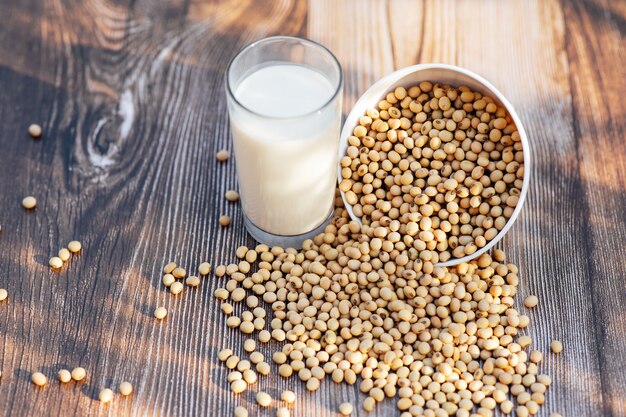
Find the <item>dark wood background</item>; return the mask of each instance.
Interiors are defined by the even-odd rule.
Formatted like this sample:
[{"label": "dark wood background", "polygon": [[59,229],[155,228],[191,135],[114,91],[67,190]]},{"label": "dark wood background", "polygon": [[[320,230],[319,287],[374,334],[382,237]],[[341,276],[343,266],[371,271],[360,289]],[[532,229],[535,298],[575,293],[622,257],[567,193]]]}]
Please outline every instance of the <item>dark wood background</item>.
[{"label": "dark wood background", "polygon": [[[609,0],[427,1],[381,1],[39,0],[0,0],[0,287],[9,290],[9,299],[0,305],[0,416],[136,415],[157,416],[230,415],[235,405],[252,401],[253,389],[237,399],[231,395],[225,382],[226,372],[216,361],[216,352],[225,345],[241,348],[242,335],[225,329],[225,320],[211,294],[218,284],[214,278],[178,297],[170,297],[160,282],[163,263],[172,259],[192,270],[204,259],[217,263],[231,260],[236,246],[253,243],[243,230],[240,206],[224,202],[223,191],[236,186],[234,163],[218,164],[213,156],[218,149],[230,146],[222,75],[230,58],[245,44],[270,34],[300,35],[322,42],[337,55],[345,70],[345,111],[372,82],[393,69],[421,62],[446,62],[466,67],[490,79],[515,105],[529,133],[534,161],[530,193],[520,219],[500,245],[521,268],[521,299],[532,292],[540,297],[539,307],[531,313],[530,333],[545,353],[552,338],[562,339],[565,349],[561,356],[546,354],[541,370],[554,378],[542,415],[617,417],[626,415],[626,104],[625,57],[626,2]],[[363,401],[357,388],[325,382],[316,394],[307,394],[298,380],[284,381],[274,373],[257,384],[274,395],[287,386],[300,394],[294,416],[334,416],[339,403],[347,399]],[[61,385],[54,378],[44,390],[30,384],[30,373],[38,369],[53,377],[60,367],[84,366],[89,372],[86,383]],[[84,251],[59,272],[50,271],[46,261],[71,239],[83,241]],[[104,407],[95,399],[99,390],[125,380],[133,382],[136,393]],[[35,141],[26,134],[27,126],[35,121],[43,126],[44,138]],[[369,416],[397,416],[393,402],[387,401]],[[19,201],[30,193],[40,201],[35,211],[25,212]],[[163,303],[171,313],[163,323],[152,318],[152,310]],[[233,215],[233,226],[222,230],[216,221],[221,213]]]}]

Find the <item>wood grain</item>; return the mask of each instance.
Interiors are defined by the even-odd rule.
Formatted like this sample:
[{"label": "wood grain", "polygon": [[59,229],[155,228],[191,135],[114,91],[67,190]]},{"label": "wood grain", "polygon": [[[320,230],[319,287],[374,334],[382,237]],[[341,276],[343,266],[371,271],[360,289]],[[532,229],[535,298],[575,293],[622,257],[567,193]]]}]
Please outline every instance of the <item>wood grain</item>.
[{"label": "wood grain", "polygon": [[[138,0],[0,0],[0,197],[0,287],[9,290],[9,299],[0,306],[0,416],[132,415],[167,416],[230,415],[236,404],[253,402],[252,391],[237,399],[227,390],[225,370],[216,362],[216,352],[225,345],[241,349],[242,336],[228,330],[211,294],[218,284],[211,279],[180,297],[171,297],[159,283],[162,264],[172,259],[192,270],[202,261],[228,262],[237,245],[253,243],[244,230],[239,206],[225,202],[223,191],[237,186],[233,161],[220,165],[213,156],[218,149],[231,147],[223,90],[223,74],[229,59],[245,44],[271,34],[302,35],[326,44],[342,62],[345,78],[344,112],[379,77],[397,68],[422,62],[449,62],[477,72],[493,82],[516,107],[530,136],[534,161],[531,190],[521,217],[500,245],[521,268],[521,295],[538,294],[542,302],[532,314],[529,332],[544,353],[553,337],[564,341],[563,355],[546,354],[542,369],[555,378],[540,416],[559,411],[565,416],[626,416],[626,283],[626,225],[626,177],[624,49],[626,7],[622,1],[425,1],[289,0],[278,1]],[[325,382],[316,394],[307,394],[299,382],[274,376],[259,381],[259,387],[275,395],[288,386],[300,395],[293,416],[333,416],[340,401],[363,399],[357,388]],[[42,390],[29,383],[30,373],[40,369],[52,377],[60,367],[84,366],[89,371],[86,383],[61,386],[55,381]],[[48,258],[73,238],[83,241],[84,251],[58,273],[46,267]],[[136,387],[133,396],[102,407],[95,399],[101,387],[116,387],[125,379]],[[357,415],[380,416],[398,415],[391,400],[371,412]],[[25,130],[32,121],[42,124],[45,134],[41,140],[29,139]],[[35,194],[40,205],[28,213],[19,206],[22,196]],[[151,318],[156,305],[165,305],[171,313],[162,324]],[[221,214],[233,215],[232,227],[222,230],[216,221]]]},{"label": "wood grain", "polygon": [[624,223],[626,215],[626,147],[623,138],[626,133],[626,122],[623,111],[626,107],[626,82],[622,76],[625,57],[626,5],[612,2],[594,1],[590,2],[563,2],[563,8],[568,36],[566,46],[570,72],[569,78],[572,90],[576,155],[580,176],[580,191],[584,195],[580,233],[587,258],[588,279],[580,283],[590,296],[590,305],[596,324],[589,332],[589,338],[594,339],[597,347],[597,359],[600,372],[601,397],[598,406],[604,416],[626,416],[626,369],[623,338],[626,333],[626,285],[623,279],[626,275],[626,250],[623,243],[626,238]]}]

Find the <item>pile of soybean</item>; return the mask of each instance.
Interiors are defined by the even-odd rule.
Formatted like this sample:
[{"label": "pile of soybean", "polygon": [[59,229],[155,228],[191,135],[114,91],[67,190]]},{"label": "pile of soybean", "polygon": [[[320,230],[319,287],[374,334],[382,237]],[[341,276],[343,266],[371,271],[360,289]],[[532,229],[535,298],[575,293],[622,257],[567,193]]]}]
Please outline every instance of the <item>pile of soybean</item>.
[{"label": "pile of soybean", "polygon": [[[226,281],[215,292],[224,313],[228,315],[227,324],[264,343],[274,340],[281,346],[272,356],[282,377],[298,376],[310,391],[316,391],[325,378],[338,383],[357,384],[366,397],[361,406],[368,412],[386,398],[394,400],[402,417],[492,416],[496,409],[522,417],[536,414],[543,403],[552,378],[539,372],[538,365],[542,358],[540,351],[529,352],[531,337],[521,335],[530,318],[513,306],[519,282],[517,266],[506,262],[505,255],[500,249],[455,267],[438,267],[430,260],[422,260],[400,239],[390,239],[393,227],[362,225],[350,219],[344,208],[339,206],[331,223],[322,234],[304,242],[301,249],[259,246],[252,249],[241,247],[237,250],[238,263],[217,266],[215,274]],[[219,355],[233,371],[228,377],[236,394],[255,384],[257,378],[243,378],[240,371],[250,369],[251,361],[241,360],[228,348]],[[263,374],[270,371],[250,342],[252,363],[263,364]],[[245,303],[244,312],[236,317],[232,303]],[[268,330],[262,302],[271,307]],[[351,414],[350,404],[342,404],[342,409]],[[245,410],[238,406],[236,415],[246,415]],[[281,415],[287,415],[284,407],[280,407]]]},{"label": "pile of soybean", "polygon": [[407,89],[398,87],[362,116],[349,138],[345,156],[340,159],[341,179],[339,187],[355,214],[364,224],[386,226],[393,222],[393,231],[425,259],[442,262],[471,255],[494,239],[509,221],[518,205],[524,180],[524,152],[519,132],[510,114],[492,98],[464,86],[457,87],[424,81]]}]

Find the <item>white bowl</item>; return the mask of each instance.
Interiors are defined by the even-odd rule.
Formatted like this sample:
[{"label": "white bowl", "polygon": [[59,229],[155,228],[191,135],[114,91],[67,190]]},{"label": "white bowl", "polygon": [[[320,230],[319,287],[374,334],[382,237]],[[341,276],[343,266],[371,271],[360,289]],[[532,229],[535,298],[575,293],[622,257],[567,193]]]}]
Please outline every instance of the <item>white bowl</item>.
[{"label": "white bowl", "polygon": [[[524,203],[529,186],[531,167],[531,155],[527,136],[519,117],[511,104],[493,85],[480,76],[468,70],[455,66],[443,64],[421,64],[401,69],[387,75],[371,86],[360,98],[353,107],[344,124],[341,133],[339,147],[339,160],[345,155],[348,144],[347,140],[358,123],[360,117],[364,115],[368,108],[375,108],[378,102],[398,86],[410,87],[422,81],[430,81],[459,86],[464,85],[491,97],[505,108],[513,120],[518,130],[522,144],[524,159],[524,175],[521,193],[513,213],[502,230],[491,241],[471,255],[460,258],[454,258],[436,265],[441,266],[451,266],[466,262],[477,257],[491,249],[508,231],[518,216]],[[345,194],[342,190],[341,195],[345,206],[352,219],[361,222],[360,218],[355,215],[350,204],[346,200]],[[337,171],[339,183],[342,179],[340,162],[338,163]]]}]

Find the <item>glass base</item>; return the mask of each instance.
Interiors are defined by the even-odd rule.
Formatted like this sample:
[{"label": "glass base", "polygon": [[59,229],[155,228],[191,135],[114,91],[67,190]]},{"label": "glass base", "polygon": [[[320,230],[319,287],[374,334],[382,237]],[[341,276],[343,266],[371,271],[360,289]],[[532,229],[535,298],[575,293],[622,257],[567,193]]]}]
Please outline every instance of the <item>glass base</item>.
[{"label": "glass base", "polygon": [[303,242],[308,239],[311,239],[320,233],[324,231],[325,227],[329,224],[334,214],[334,208],[325,220],[316,228],[308,232],[302,234],[285,236],[272,234],[261,229],[252,223],[244,213],[244,224],[249,234],[257,241],[271,247],[274,246],[279,246],[285,248],[291,248],[300,249]]}]

